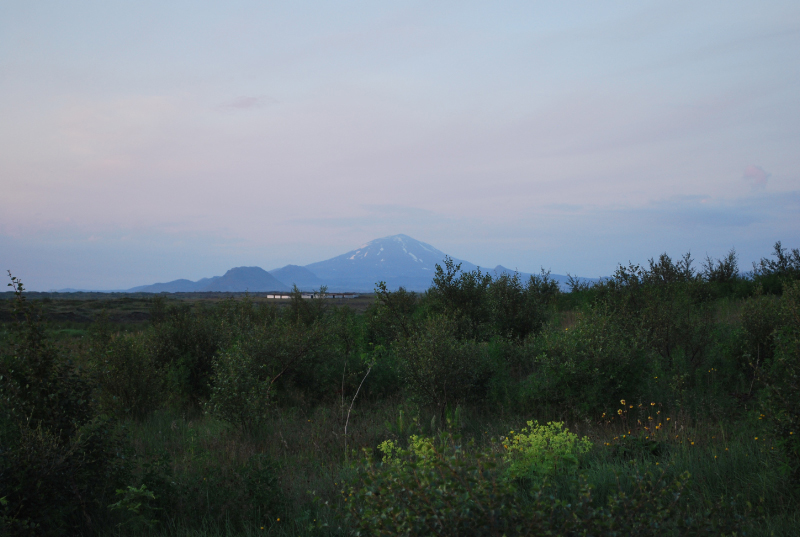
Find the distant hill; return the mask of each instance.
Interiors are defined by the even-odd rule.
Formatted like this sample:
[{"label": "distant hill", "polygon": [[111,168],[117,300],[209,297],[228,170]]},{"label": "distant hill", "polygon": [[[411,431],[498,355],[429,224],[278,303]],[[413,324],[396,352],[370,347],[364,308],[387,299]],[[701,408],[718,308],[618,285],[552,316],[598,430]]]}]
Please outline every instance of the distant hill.
[{"label": "distant hill", "polygon": [[248,291],[253,292],[278,291],[288,291],[289,287],[275,278],[275,277],[260,267],[237,267],[227,271],[223,276],[211,282],[200,291],[209,292],[215,291],[232,292]]},{"label": "distant hill", "polygon": [[321,286],[325,285],[325,282],[305,267],[290,264],[278,269],[273,270],[268,272],[281,282],[285,284],[290,288],[295,284],[302,291],[312,291],[319,290]]},{"label": "distant hill", "polygon": [[169,282],[136,287],[128,290],[128,292],[147,292],[151,293],[170,292],[196,292],[205,287],[211,282],[220,278],[220,276],[216,276],[211,278],[205,278],[195,282],[187,279],[180,279]]},{"label": "distant hill", "polygon": [[[430,288],[437,264],[442,265],[447,254],[430,245],[401,234],[373,240],[352,251],[329,259],[304,266],[288,265],[268,272],[258,267],[239,267],[231,269],[223,275],[203,279],[195,282],[184,279],[131,288],[128,292],[240,292],[289,291],[295,283],[303,291],[318,290],[323,284],[331,291],[373,292],[376,282],[385,281],[390,289],[404,288],[408,290],[421,292]],[[513,274],[514,270],[498,265],[493,269],[481,269],[496,277],[503,273]],[[454,262],[461,264],[462,271],[472,271],[478,268],[474,263],[453,258]],[[566,289],[567,276],[551,274],[551,278],[558,282],[562,289]],[[527,283],[531,273],[519,273],[523,282]],[[590,282],[597,279],[583,279]]]},{"label": "distant hill", "polygon": [[173,293],[180,292],[239,292],[288,291],[288,287],[273,276],[259,267],[238,267],[228,270],[225,275],[202,279],[196,282],[184,279],[180,279],[165,283],[159,283],[131,288],[128,292],[160,293],[165,292]]}]

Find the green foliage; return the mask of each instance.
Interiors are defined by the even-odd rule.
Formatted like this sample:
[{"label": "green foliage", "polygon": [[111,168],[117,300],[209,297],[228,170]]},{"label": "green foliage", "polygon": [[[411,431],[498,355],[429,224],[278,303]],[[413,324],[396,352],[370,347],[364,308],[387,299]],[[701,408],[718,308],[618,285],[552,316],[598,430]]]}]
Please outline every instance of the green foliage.
[{"label": "green foliage", "polygon": [[780,322],[774,333],[775,350],[773,358],[758,368],[758,376],[765,386],[762,399],[762,413],[772,425],[774,441],[785,454],[787,468],[796,482],[800,484],[800,395],[800,329],[800,281],[786,285],[780,304]]},{"label": "green foliage", "polygon": [[213,311],[201,306],[194,308],[187,306],[167,306],[157,300],[151,309],[152,329],[150,348],[156,366],[162,370],[168,383],[168,388],[174,402],[184,405],[198,405],[209,397],[209,385],[214,357],[219,350],[229,345],[240,332],[246,332],[250,326],[269,322],[274,316],[272,311],[256,307],[250,300],[236,302],[231,299],[224,302]]},{"label": "green foliage", "polygon": [[47,339],[45,325],[38,309],[25,299],[23,283],[12,277],[15,294],[14,311],[16,320],[10,348],[4,349],[0,364],[0,392],[3,402],[0,412],[0,498],[5,499],[0,509],[0,529],[13,535],[62,535],[75,528],[91,528],[94,520],[105,512],[105,499],[126,470],[122,457],[122,440],[113,423],[93,416],[91,401],[92,385],[70,361],[63,358]]},{"label": "green foliage", "polygon": [[744,303],[741,312],[741,321],[742,335],[740,343],[742,352],[743,366],[751,370],[763,363],[771,361],[775,351],[775,331],[781,323],[780,302],[776,297],[762,294],[760,287],[753,297]]},{"label": "green foliage", "polygon": [[357,484],[351,488],[344,500],[349,511],[347,525],[355,530],[356,535],[500,535],[513,530],[519,518],[514,511],[515,489],[511,483],[504,480],[498,471],[500,460],[498,456],[485,452],[470,457],[455,445],[437,447],[431,439],[412,437],[410,450],[399,449],[393,444],[383,444],[384,463],[367,462],[358,469]]},{"label": "green foliage", "polygon": [[303,293],[302,293],[295,284],[290,295],[290,299],[288,317],[292,322],[309,326],[323,318],[326,310],[325,296],[327,292],[327,287],[322,286],[319,291],[313,294],[311,298],[303,298]]},{"label": "green foliage", "polygon": [[251,431],[268,417],[273,395],[269,364],[258,360],[256,356],[245,349],[242,344],[238,343],[221,354],[214,360],[214,372],[211,396],[206,408],[208,412],[247,431]]},{"label": "green foliage", "polygon": [[630,493],[617,492],[609,496],[606,502],[592,497],[592,488],[580,480],[571,482],[566,490],[558,490],[544,481],[524,494],[505,476],[507,471],[502,456],[490,450],[476,450],[474,446],[462,446],[457,437],[442,436],[439,440],[411,437],[409,449],[404,450],[389,442],[382,443],[383,461],[378,463],[368,459],[358,468],[353,484],[347,492],[343,490],[343,503],[348,510],[346,523],[358,535],[440,535],[444,536],[559,535],[573,536],[582,535],[614,536],[619,535],[655,536],[672,535],[733,535],[741,529],[742,519],[734,515],[728,506],[718,503],[699,508],[688,505],[682,497],[688,483],[688,473],[671,482],[666,475],[636,474]]},{"label": "green foliage", "polygon": [[639,434],[637,435],[622,435],[612,446],[611,452],[614,456],[624,460],[636,460],[660,457],[666,450],[666,443],[662,440],[658,440],[655,436]]},{"label": "green foliage", "polygon": [[510,339],[521,340],[532,333],[538,333],[549,320],[552,306],[560,292],[557,282],[551,279],[548,271],[542,270],[541,275],[533,275],[524,287],[518,274],[511,276],[507,274],[502,274],[489,283],[488,298],[495,333]]},{"label": "green foliage", "polygon": [[711,340],[713,319],[712,312],[712,295],[707,285],[696,273],[692,267],[692,259],[688,253],[676,263],[666,254],[662,254],[657,261],[650,259],[648,268],[632,265],[625,267],[620,264],[613,278],[595,286],[600,293],[600,300],[613,311],[617,321],[631,337],[640,338],[643,344],[657,353],[661,360],[661,367],[667,372],[675,374],[687,373],[691,376],[704,363]]},{"label": "green foliage", "polygon": [[34,429],[22,426],[16,439],[0,452],[0,496],[7,500],[0,509],[2,526],[10,535],[70,535],[75,528],[90,529],[104,517],[107,501],[116,486],[122,483],[127,474],[127,466],[123,457],[124,449],[123,439],[110,423],[98,418],[80,426],[66,441],[41,425]]},{"label": "green foliage", "polygon": [[164,390],[164,372],[155,361],[154,356],[148,347],[149,340],[138,334],[121,334],[110,339],[94,358],[97,383],[96,399],[102,410],[114,416],[142,419],[158,408],[165,397]]},{"label": "green foliage", "polygon": [[702,275],[705,281],[724,284],[734,282],[740,279],[738,263],[738,257],[733,247],[724,258],[714,261],[708,255],[703,263],[703,270]]},{"label": "green foliage", "polygon": [[368,308],[365,315],[366,321],[367,341],[374,344],[387,345],[403,337],[409,337],[416,327],[415,314],[419,307],[419,299],[417,293],[409,292],[402,287],[394,292],[388,291],[385,282],[378,282],[375,291],[376,300]]},{"label": "green foliage", "polygon": [[59,354],[58,350],[47,338],[45,322],[38,305],[25,299],[23,283],[12,276],[14,290],[13,309],[14,322],[10,336],[9,345],[0,350],[0,429],[0,442],[8,431],[13,435],[20,424],[35,428],[41,425],[44,429],[55,432],[63,439],[69,438],[80,425],[91,419],[91,385],[69,359]]},{"label": "green foliage", "polygon": [[762,258],[759,262],[753,264],[753,270],[756,275],[764,277],[771,276],[785,277],[795,279],[800,275],[800,249],[796,248],[789,250],[783,247],[781,241],[777,241],[774,246],[773,255],[775,259]]},{"label": "green foliage", "polygon": [[109,505],[109,509],[120,513],[124,520],[118,525],[130,527],[135,530],[140,529],[151,529],[158,523],[154,517],[158,508],[154,507],[155,502],[157,498],[153,492],[147,489],[146,485],[142,484],[139,488],[130,486],[124,489],[120,489],[116,490],[116,494],[119,500],[113,504]]},{"label": "green foliage", "polygon": [[581,455],[591,450],[592,444],[586,437],[580,438],[575,434],[564,428],[564,424],[560,422],[550,422],[545,425],[540,425],[535,421],[528,421],[527,426],[522,428],[519,432],[511,431],[508,436],[504,439],[505,457],[509,465],[508,471],[510,476],[514,478],[521,478],[540,477],[560,473],[575,474],[579,466]]},{"label": "green foliage", "polygon": [[604,307],[598,306],[579,318],[573,326],[562,331],[545,333],[541,339],[529,345],[528,352],[533,354],[534,370],[524,382],[524,398],[529,406],[546,405],[560,412],[572,411],[579,414],[592,416],[615,405],[617,400],[640,393],[643,387],[642,380],[647,377],[646,351],[639,340],[620,323],[614,312]]},{"label": "green foliage", "polygon": [[222,352],[214,359],[211,396],[206,406],[207,411],[249,432],[266,419],[280,382],[289,381],[294,374],[304,366],[315,361],[315,357],[324,349],[329,336],[325,324],[318,322],[309,326],[289,319],[273,323],[244,335],[230,348]]},{"label": "green foliage", "polygon": [[459,336],[470,339],[485,339],[487,326],[490,321],[491,312],[488,299],[489,289],[492,279],[489,274],[483,273],[479,269],[469,272],[461,272],[461,264],[455,264],[451,258],[446,257],[444,261],[444,268],[437,264],[432,284],[426,295],[427,301],[433,312],[458,320]]},{"label": "green foliage", "polygon": [[763,289],[766,293],[779,295],[782,292],[785,282],[800,279],[800,249],[797,248],[789,250],[783,247],[780,241],[777,241],[774,246],[774,250],[772,254],[775,259],[763,258],[757,263],[753,262],[753,278]]},{"label": "green foliage", "polygon": [[457,338],[457,322],[446,317],[432,316],[423,323],[420,329],[407,338],[401,339],[394,347],[400,363],[401,375],[411,396],[420,404],[434,406],[443,418],[447,405],[455,406],[469,399],[481,374],[482,365],[485,361],[484,347],[472,341],[462,341]]}]

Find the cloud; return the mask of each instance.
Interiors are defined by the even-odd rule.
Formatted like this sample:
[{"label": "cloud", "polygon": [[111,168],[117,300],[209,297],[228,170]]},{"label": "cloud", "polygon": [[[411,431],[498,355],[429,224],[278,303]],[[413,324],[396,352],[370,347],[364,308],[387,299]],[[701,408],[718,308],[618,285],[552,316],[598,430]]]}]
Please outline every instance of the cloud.
[{"label": "cloud", "polygon": [[743,175],[743,179],[749,183],[754,189],[762,189],[766,187],[767,182],[772,175],[759,166],[753,165],[748,165],[745,169]]},{"label": "cloud", "polygon": [[243,110],[263,107],[263,106],[277,102],[275,99],[263,96],[240,96],[220,106],[222,109],[231,110]]}]

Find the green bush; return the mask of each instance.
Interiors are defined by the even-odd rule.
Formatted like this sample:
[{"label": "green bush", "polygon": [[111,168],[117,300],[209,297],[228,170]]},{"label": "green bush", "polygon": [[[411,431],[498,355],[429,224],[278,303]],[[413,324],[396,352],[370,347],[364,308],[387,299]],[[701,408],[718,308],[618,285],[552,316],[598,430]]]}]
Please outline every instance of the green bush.
[{"label": "green bush", "polygon": [[552,307],[560,292],[557,281],[550,279],[549,272],[542,270],[541,275],[532,275],[525,286],[517,273],[512,276],[505,274],[501,274],[490,283],[488,291],[492,322],[495,334],[514,340],[522,340],[530,334],[539,332],[550,319]]},{"label": "green bush", "polygon": [[627,397],[633,398],[643,391],[643,381],[648,375],[647,352],[638,338],[625,329],[613,311],[601,305],[592,309],[571,327],[562,331],[547,331],[526,346],[533,362],[533,371],[524,382],[522,397],[528,407],[547,406],[561,414],[573,412],[587,416],[596,416],[615,405],[618,400]]},{"label": "green bush", "polygon": [[243,300],[228,299],[213,307],[198,306],[193,308],[185,305],[167,307],[160,300],[155,302],[151,311],[152,321],[152,331],[150,348],[157,366],[164,371],[172,397],[182,404],[200,405],[210,397],[209,383],[213,370],[213,359],[220,350],[228,347],[242,334],[247,334],[253,329],[259,329],[274,322],[277,314],[273,307],[257,305],[247,298]]},{"label": "green bush", "polygon": [[591,450],[592,444],[586,437],[580,438],[564,428],[563,423],[557,422],[550,422],[545,425],[540,425],[535,421],[528,421],[527,426],[522,428],[519,432],[511,431],[507,437],[503,439],[506,452],[505,458],[509,465],[508,472],[511,477],[518,478],[542,477],[559,473],[575,474],[579,468],[580,456]]},{"label": "green bush", "polygon": [[317,322],[309,326],[286,319],[282,319],[258,330],[253,330],[220,354],[213,361],[213,374],[211,386],[211,396],[205,408],[208,412],[245,430],[251,431],[266,419],[275,399],[300,369],[314,362],[316,356],[325,348],[329,338],[325,323]]},{"label": "green bush", "polygon": [[660,366],[666,373],[691,376],[703,363],[712,340],[712,294],[709,285],[692,268],[692,259],[688,253],[676,263],[666,254],[662,254],[657,261],[650,259],[648,268],[635,265],[624,266],[620,265],[612,278],[595,286],[599,301],[612,312],[617,323],[630,337],[639,338],[646,347],[656,352],[660,359]]},{"label": "green bush", "polygon": [[762,413],[772,425],[775,442],[786,456],[786,467],[795,482],[800,483],[800,395],[800,328],[800,282],[786,283],[780,303],[780,323],[774,334],[775,349],[773,359],[763,364],[756,372],[765,386],[761,403]]},{"label": "green bush", "polygon": [[448,404],[454,407],[469,399],[481,374],[485,358],[485,348],[473,341],[462,341],[457,338],[458,322],[443,316],[433,316],[425,320],[418,330],[409,337],[400,340],[394,345],[406,389],[418,403],[435,407],[443,419]]},{"label": "green bush", "polygon": [[238,342],[231,348],[220,354],[214,361],[214,373],[212,380],[211,396],[206,406],[208,412],[223,420],[236,425],[246,431],[250,431],[267,419],[273,398],[271,372],[267,364],[259,361]]},{"label": "green bush", "polygon": [[507,476],[503,456],[490,449],[476,450],[474,446],[461,446],[458,437],[446,436],[435,439],[411,437],[409,449],[400,449],[393,443],[382,444],[383,462],[368,459],[357,469],[353,485],[343,491],[342,501],[347,511],[346,522],[355,535],[448,536],[553,535],[573,536],[586,535],[605,536],[634,535],[641,536],[734,535],[741,529],[741,521],[728,506],[719,503],[707,506],[690,506],[682,497],[690,476],[685,474],[670,482],[665,473],[636,475],[631,493],[616,492],[604,501],[592,497],[592,488],[580,480],[573,480],[566,490],[557,490],[545,481],[526,492],[519,491]]},{"label": "green bush", "polygon": [[456,325],[458,329],[457,335],[461,338],[484,340],[491,334],[491,313],[489,301],[489,287],[493,279],[488,273],[482,273],[479,269],[469,272],[461,271],[461,264],[455,264],[451,258],[446,257],[444,261],[444,268],[437,264],[432,284],[425,297],[427,305],[433,313],[446,316],[457,321]]},{"label": "green bush", "polygon": [[409,337],[416,327],[416,314],[419,309],[419,298],[416,293],[410,292],[401,287],[395,292],[388,291],[385,282],[378,282],[375,291],[376,300],[369,305],[365,313],[365,321],[366,341],[373,344],[386,346],[403,337]]},{"label": "green bush", "polygon": [[158,365],[148,347],[149,341],[140,334],[122,334],[111,338],[106,347],[95,358],[97,385],[96,397],[101,409],[115,416],[142,419],[158,408],[166,397],[164,387],[164,372]]},{"label": "green bush", "polygon": [[79,426],[67,440],[40,425],[34,429],[22,426],[16,439],[3,445],[0,455],[0,497],[6,500],[0,508],[0,533],[7,532],[11,535],[72,535],[77,530],[95,530],[107,516],[106,507],[115,489],[124,482],[128,474],[124,439],[111,422],[96,419]]},{"label": "green bush", "polygon": [[0,532],[15,535],[60,535],[91,529],[105,516],[107,501],[116,486],[125,478],[127,466],[124,457],[124,443],[113,422],[95,417],[91,396],[93,389],[90,379],[59,353],[46,337],[46,327],[39,309],[25,299],[22,283],[12,277],[15,296],[13,305],[16,320],[9,347],[4,347],[0,360],[0,454]]},{"label": "green bush", "polygon": [[742,308],[741,317],[741,326],[742,332],[741,343],[741,361],[739,365],[743,370],[747,370],[752,372],[753,368],[771,360],[775,350],[775,331],[781,322],[780,305],[779,300],[776,296],[764,295],[759,287],[753,297],[746,300]]},{"label": "green bush", "polygon": [[438,448],[431,439],[412,437],[410,450],[397,449],[394,444],[383,443],[384,462],[376,463],[368,460],[357,470],[357,482],[343,499],[348,510],[347,524],[358,535],[491,535],[516,534],[515,527],[520,518],[515,506],[516,491],[511,482],[504,480],[500,471],[501,457],[486,451],[472,456],[453,444]]}]

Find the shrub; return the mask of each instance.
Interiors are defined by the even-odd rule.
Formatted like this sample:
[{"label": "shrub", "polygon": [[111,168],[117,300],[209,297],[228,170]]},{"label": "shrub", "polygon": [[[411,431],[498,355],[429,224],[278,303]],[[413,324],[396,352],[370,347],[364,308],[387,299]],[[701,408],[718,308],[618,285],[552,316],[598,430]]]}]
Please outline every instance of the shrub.
[{"label": "shrub", "polygon": [[593,444],[586,437],[580,438],[563,427],[563,423],[557,422],[550,422],[545,425],[540,425],[535,421],[528,421],[526,426],[518,432],[511,431],[508,437],[504,439],[504,447],[506,451],[505,459],[509,464],[509,476],[517,478],[541,477],[558,473],[576,474],[579,464],[579,457],[590,450]]},{"label": "shrub", "polygon": [[172,397],[182,404],[197,405],[209,397],[209,382],[212,371],[212,362],[216,353],[233,341],[243,325],[253,322],[258,313],[248,300],[238,302],[231,299],[224,302],[215,309],[201,307],[192,308],[184,305],[167,307],[162,301],[156,301],[151,311],[152,327],[150,351],[153,355],[156,366],[162,370],[167,380]]},{"label": "shrub", "polygon": [[409,337],[415,329],[416,323],[415,314],[419,308],[419,299],[417,293],[409,292],[401,287],[395,292],[388,291],[385,282],[378,282],[375,291],[376,300],[368,306],[365,316],[366,320],[365,328],[367,341],[376,345],[388,345],[403,337]]},{"label": "shrub", "polygon": [[8,345],[0,349],[0,431],[0,442],[6,431],[15,436],[21,424],[33,428],[41,427],[65,439],[71,437],[75,429],[92,418],[91,399],[92,386],[89,381],[69,359],[61,354],[46,336],[46,322],[37,304],[27,301],[23,285],[17,278],[11,277],[15,295],[12,303],[14,320]]},{"label": "shrub", "polygon": [[780,307],[780,324],[774,333],[775,351],[772,360],[764,364],[757,372],[765,387],[762,399],[762,412],[772,425],[776,443],[785,454],[787,469],[795,482],[800,483],[800,395],[800,329],[800,281],[785,285]]},{"label": "shrub", "polygon": [[741,322],[742,334],[741,347],[743,363],[739,365],[750,371],[755,367],[765,362],[769,362],[774,354],[775,346],[775,331],[781,321],[780,304],[776,296],[764,295],[759,287],[754,296],[747,300],[742,307]]},{"label": "shrub", "polygon": [[309,326],[284,319],[257,330],[252,330],[214,359],[211,396],[206,406],[208,412],[249,431],[265,420],[282,381],[294,374],[305,364],[314,360],[315,355],[323,349],[328,339],[325,324],[317,322]]},{"label": "shrub", "polygon": [[125,449],[124,439],[112,422],[96,418],[82,425],[66,440],[40,425],[34,429],[22,426],[16,439],[4,445],[0,454],[0,497],[6,500],[0,509],[0,532],[7,531],[12,535],[70,535],[77,529],[92,530],[106,517],[106,507],[116,487],[123,483],[128,474],[127,464],[124,457]]},{"label": "shrub", "polygon": [[511,276],[505,273],[500,275],[491,282],[488,290],[492,321],[495,333],[510,339],[521,340],[532,333],[538,333],[549,319],[549,313],[552,305],[560,292],[557,281],[550,279],[549,272],[542,270],[541,275],[531,275],[527,285],[523,285],[518,273]]},{"label": "shrub", "polygon": [[367,460],[357,471],[357,481],[344,498],[345,506],[349,509],[347,523],[359,535],[490,535],[515,534],[514,525],[520,521],[515,511],[516,491],[511,483],[503,479],[499,471],[501,458],[486,451],[471,456],[452,443],[438,448],[431,439],[411,437],[409,450],[398,449],[394,444],[383,443],[384,463],[377,463]]},{"label": "shrub", "polygon": [[45,325],[39,310],[26,300],[22,283],[12,277],[15,294],[14,307],[16,320],[8,353],[0,356],[0,393],[4,402],[0,407],[0,499],[0,531],[16,535],[62,535],[80,529],[91,529],[106,513],[107,499],[126,474],[123,440],[112,421],[93,417],[91,393],[93,388],[89,380],[54,348],[45,336]]},{"label": "shrub", "polygon": [[118,489],[116,493],[118,501],[110,505],[109,508],[112,512],[120,513],[124,521],[118,524],[119,527],[125,526],[130,527],[135,530],[152,529],[157,523],[155,516],[158,508],[154,507],[157,497],[152,491],[148,490],[146,485],[142,484],[139,488],[130,486],[124,489]]},{"label": "shrub", "polygon": [[394,348],[397,354],[403,380],[412,397],[421,404],[435,406],[443,419],[447,405],[456,406],[469,398],[480,375],[483,358],[482,347],[473,341],[461,341],[456,338],[457,323],[451,319],[439,316],[432,316],[412,335],[397,342]]},{"label": "shrub", "polygon": [[270,372],[266,363],[259,362],[252,354],[247,352],[241,343],[237,344],[220,354],[214,361],[214,373],[210,399],[206,406],[208,412],[247,431],[252,430],[268,417],[273,395]]},{"label": "shrub", "polygon": [[461,264],[455,264],[451,258],[446,257],[444,261],[444,268],[437,264],[431,288],[426,293],[427,303],[434,313],[445,315],[452,319],[458,320],[458,335],[468,339],[483,339],[488,335],[487,330],[491,315],[488,292],[492,279],[488,273],[482,273],[479,269],[469,272],[461,271]]},{"label": "shrub", "polygon": [[99,356],[95,357],[95,366],[98,385],[97,399],[102,409],[115,416],[142,419],[154,411],[165,397],[163,372],[156,363],[147,346],[148,341],[140,334],[124,334],[111,338],[106,348],[101,351]]},{"label": "shrub", "polygon": [[533,356],[534,369],[524,382],[522,396],[529,406],[543,405],[558,407],[561,412],[570,411],[585,415],[593,415],[611,407],[622,397],[639,394],[642,389],[642,380],[648,375],[645,350],[637,337],[624,329],[614,311],[600,304],[578,319],[574,326],[562,331],[550,331],[535,340],[528,342],[526,351]]},{"label": "shrub", "polygon": [[688,253],[675,263],[667,254],[662,254],[657,261],[649,259],[649,267],[620,265],[612,278],[595,286],[602,304],[612,312],[619,326],[630,336],[640,338],[643,344],[654,351],[660,356],[663,369],[674,374],[692,373],[701,366],[711,341],[712,313],[711,306],[713,297],[710,288],[692,268],[692,259]]},{"label": "shrub", "polygon": [[731,535],[740,530],[741,519],[722,503],[693,508],[682,497],[690,477],[686,473],[671,482],[665,473],[655,476],[648,474],[635,476],[631,493],[616,492],[605,501],[593,498],[591,487],[580,479],[570,481],[567,490],[558,490],[543,481],[525,494],[515,488],[514,481],[507,479],[503,457],[490,449],[477,451],[474,446],[461,446],[457,437],[444,435],[437,439],[411,437],[409,449],[400,449],[393,443],[382,444],[383,462],[365,461],[356,471],[354,483],[343,498],[347,513],[346,523],[356,535],[451,536],[554,535],[572,536],[587,535],[604,536],[635,535],[640,536]]}]

